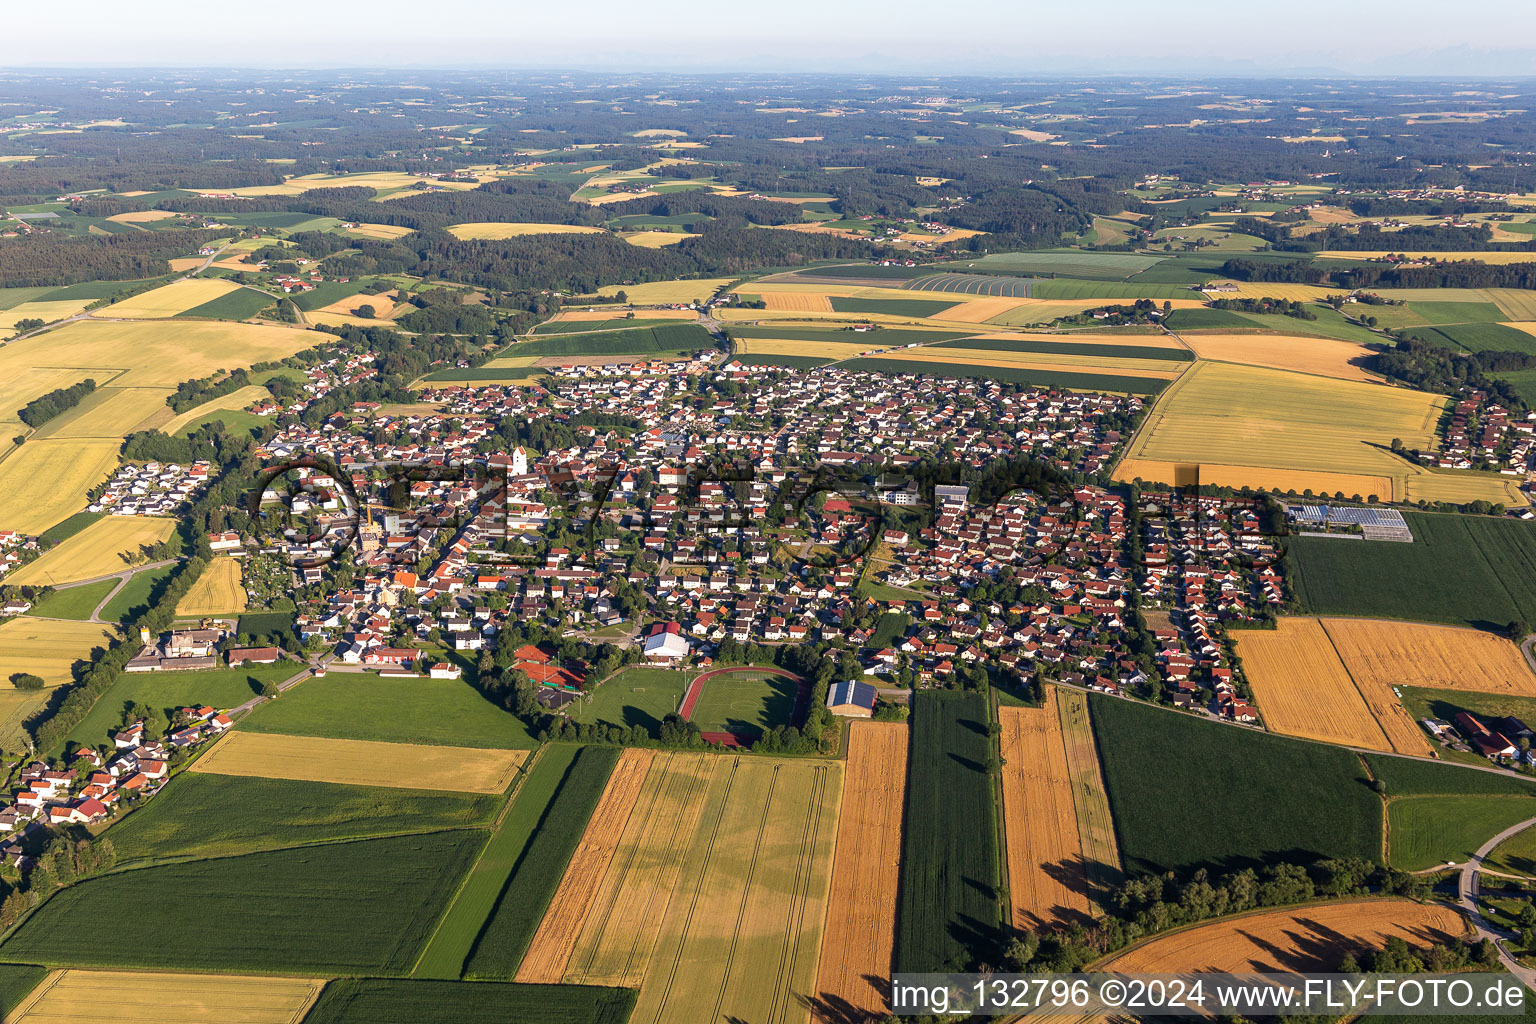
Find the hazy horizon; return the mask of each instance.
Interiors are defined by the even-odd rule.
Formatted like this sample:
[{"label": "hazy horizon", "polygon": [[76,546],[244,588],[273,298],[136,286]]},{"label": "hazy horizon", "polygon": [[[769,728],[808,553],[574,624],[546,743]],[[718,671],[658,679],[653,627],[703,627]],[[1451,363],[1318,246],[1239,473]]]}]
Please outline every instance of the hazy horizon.
[{"label": "hazy horizon", "polygon": [[1536,40],[1536,5],[1508,0],[1472,0],[1457,7],[1463,38],[1448,37],[1443,11],[1419,0],[1357,0],[1342,28],[1338,3],[1308,0],[1215,8],[1182,0],[1150,9],[1131,0],[1104,0],[1082,9],[1031,0],[963,4],[943,20],[932,5],[909,0],[849,0],[839,5],[784,0],[769,12],[756,8],[732,9],[679,0],[655,0],[650,5],[594,0],[577,8],[490,3],[485,0],[440,0],[428,8],[398,0],[329,0],[282,21],[234,10],[172,3],[153,19],[124,18],[121,4],[86,0],[70,6],[28,10],[27,37],[56,41],[59,47],[25,48],[6,62],[12,70],[165,68],[495,70],[663,72],[871,73],[957,75],[1208,75],[1213,77],[1324,76],[1502,78],[1536,76],[1536,46],[1473,45],[1470,39]]}]

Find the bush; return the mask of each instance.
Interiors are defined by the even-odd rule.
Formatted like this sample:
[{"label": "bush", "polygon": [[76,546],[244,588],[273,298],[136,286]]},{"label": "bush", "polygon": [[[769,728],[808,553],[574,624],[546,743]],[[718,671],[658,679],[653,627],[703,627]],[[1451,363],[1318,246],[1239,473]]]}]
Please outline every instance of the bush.
[{"label": "bush", "polygon": [[13,674],[10,678],[14,688],[21,690],[41,690],[45,684],[45,680],[35,674],[20,672]]}]

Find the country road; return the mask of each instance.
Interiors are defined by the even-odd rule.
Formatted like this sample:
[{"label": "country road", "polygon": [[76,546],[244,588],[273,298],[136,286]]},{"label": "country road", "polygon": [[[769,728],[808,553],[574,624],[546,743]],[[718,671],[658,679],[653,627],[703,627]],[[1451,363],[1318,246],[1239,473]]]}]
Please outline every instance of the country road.
[{"label": "country road", "polygon": [[[181,560],[177,558],[150,562],[116,572],[61,584],[50,584],[54,590],[72,589],[116,578],[119,583],[97,604],[88,621],[95,624],[116,625],[117,623],[108,622],[100,618],[102,610],[123,588],[135,574],[173,564]],[[33,616],[39,618],[52,618],[44,616]],[[77,620],[55,620],[59,621],[79,621]]]},{"label": "country road", "polygon": [[1536,991],[1536,971],[1521,964],[1510,952],[1504,942],[1511,934],[1488,924],[1476,902],[1480,892],[1480,875],[1484,859],[1503,841],[1524,830],[1536,825],[1536,818],[1531,818],[1503,830],[1481,846],[1461,869],[1458,886],[1458,900],[1463,911],[1468,915],[1479,938],[1488,938],[1496,944],[1503,966],[1530,990]]}]

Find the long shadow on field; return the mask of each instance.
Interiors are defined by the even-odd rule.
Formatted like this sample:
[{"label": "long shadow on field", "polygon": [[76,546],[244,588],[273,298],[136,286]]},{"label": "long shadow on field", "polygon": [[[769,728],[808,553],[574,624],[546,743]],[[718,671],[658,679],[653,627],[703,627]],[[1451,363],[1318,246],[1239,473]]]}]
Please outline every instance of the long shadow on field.
[{"label": "long shadow on field", "polygon": [[[830,993],[822,993],[814,996],[796,995],[797,1002],[809,1011],[812,1019],[817,1024],[865,1024],[886,1019],[887,1015],[883,1010],[871,1010],[856,1006],[840,996]],[[890,980],[866,974],[865,979],[873,985],[882,999],[888,1001]],[[728,1018],[729,1024],[738,1024],[739,1018]],[[740,1022],[740,1024],[752,1024],[752,1022]]]},{"label": "long shadow on field", "polygon": [[989,735],[986,723],[972,719],[966,718],[956,719],[956,724],[980,735]]},{"label": "long shadow on field", "polygon": [[[1091,900],[1094,894],[1094,888],[1087,880],[1085,859],[1079,856],[1050,863],[1041,864],[1041,868],[1046,874],[1073,894],[1082,896]],[[1069,923],[1091,924],[1092,916],[1066,907],[1054,907],[1050,909],[1054,918]]]},{"label": "long shadow on field", "polygon": [[986,767],[981,763],[965,757],[951,751],[946,755],[963,767],[969,770],[981,773],[986,772]]}]

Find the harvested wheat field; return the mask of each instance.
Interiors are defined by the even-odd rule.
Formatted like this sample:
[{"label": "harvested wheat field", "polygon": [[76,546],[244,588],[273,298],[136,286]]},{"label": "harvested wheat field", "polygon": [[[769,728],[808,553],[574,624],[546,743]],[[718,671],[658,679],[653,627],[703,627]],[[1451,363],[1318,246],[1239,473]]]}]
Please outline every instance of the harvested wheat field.
[{"label": "harvested wheat field", "polygon": [[89,300],[76,300],[33,301],[24,303],[0,312],[0,325],[13,330],[21,320],[28,319],[40,320],[50,323],[67,318],[83,311]]},{"label": "harvested wheat field", "polygon": [[345,234],[361,237],[380,240],[392,240],[411,233],[414,229],[402,226],[371,223],[357,223],[353,227],[344,229]]},{"label": "harvested wheat field", "polygon": [[240,286],[232,282],[215,278],[194,278],[175,281],[94,311],[93,315],[105,318],[155,319],[172,317],[237,290]]},{"label": "harvested wheat field", "polygon": [[829,295],[803,292],[766,292],[760,295],[768,310],[813,312],[834,313]]},{"label": "harvested wheat field", "polygon": [[[1447,400],[1442,396],[1308,374],[1221,362],[1199,361],[1163,393],[1129,451],[1131,457],[1157,461],[1188,462],[1240,469],[1261,468],[1391,478],[1394,482],[1390,494],[1372,486],[1358,494],[1377,493],[1383,498],[1402,498],[1409,464],[1386,449],[1392,438],[1400,438],[1407,447],[1430,447]],[[1262,481],[1241,475],[1234,483],[1262,486]]]},{"label": "harvested wheat field", "polygon": [[1008,886],[1012,902],[1012,925],[1018,929],[1036,931],[1071,922],[1088,923],[1091,910],[1054,686],[1048,688],[1044,709],[1000,707],[998,711],[1004,765],[1002,783]]},{"label": "harvested wheat field", "polygon": [[715,278],[710,279],[682,280],[651,282],[628,286],[610,285],[599,288],[599,294],[605,297],[616,297],[619,292],[625,292],[628,303],[637,305],[654,304],[686,304],[709,299],[721,289],[734,282],[735,278]]},{"label": "harvested wheat field", "polygon": [[1346,667],[1362,689],[1372,686],[1413,686],[1531,696],[1536,696],[1536,680],[1513,641],[1468,628],[1419,623],[1345,618],[1320,619]]},{"label": "harvested wheat field", "polygon": [[164,388],[136,387],[99,387],[76,406],[47,421],[37,429],[34,438],[105,438],[120,439],[131,433],[146,421],[169,409],[165,402],[172,392]]},{"label": "harvested wheat field", "polygon": [[259,401],[271,399],[271,392],[263,385],[247,385],[227,394],[200,404],[175,415],[157,428],[163,433],[173,435],[185,429],[193,423],[214,412],[243,410]]},{"label": "harvested wheat field", "polygon": [[640,986],[633,1024],[694,1020],[808,1021],[826,911],[841,784],[840,764],[662,752],[655,757],[568,962],[565,982]]},{"label": "harvested wheat field", "polygon": [[561,224],[490,222],[473,222],[450,226],[447,230],[460,240],[498,240],[542,234],[603,233],[606,229],[601,227]]},{"label": "harvested wheat field", "polygon": [[1380,947],[1388,937],[1399,936],[1415,949],[1445,943],[1466,935],[1465,919],[1455,910],[1443,904],[1422,904],[1402,898],[1329,903],[1293,909],[1264,911],[1197,926],[1147,941],[1096,965],[1095,969],[1125,974],[1200,971],[1248,973],[1332,971],[1345,952]]},{"label": "harvested wheat field", "polygon": [[[564,311],[552,318],[551,322],[600,322],[615,319],[614,311],[610,308],[605,309],[570,311]],[[698,319],[697,311],[689,310],[645,310],[643,318],[649,320],[661,319],[689,321]]]},{"label": "harvested wheat field", "polygon": [[0,461],[0,529],[13,529],[25,534],[38,534],[86,507],[88,491],[108,478],[118,464],[121,441],[114,439],[49,439],[29,441]]},{"label": "harvested wheat field", "polygon": [[596,898],[599,887],[616,852],[625,826],[634,808],[656,753],[652,750],[628,748],[623,751],[556,892],[520,965],[515,980],[524,983],[560,984],[575,944]]},{"label": "harvested wheat field", "polygon": [[887,1012],[885,995],[869,978],[888,978],[892,969],[909,738],[907,724],[857,721],[850,724],[843,805],[839,821],[824,942],[814,997],[820,1002],[880,1017]]},{"label": "harvested wheat field", "polygon": [[71,667],[76,660],[90,660],[93,648],[106,648],[117,633],[113,627],[87,622],[58,620],[19,616],[0,622],[0,678],[8,679],[14,673],[30,673],[41,677],[51,686],[71,682]]},{"label": "harvested wheat field", "polygon": [[1380,379],[1357,364],[1374,353],[1365,347],[1348,341],[1312,336],[1204,333],[1184,331],[1179,336],[1203,359],[1319,374],[1346,380],[1373,381]]},{"label": "harvested wheat field", "polygon": [[[1020,305],[1020,300],[1011,298],[979,298],[961,302],[949,308],[933,314],[931,318],[964,323],[981,324],[1006,314]],[[933,293],[919,293],[926,296]]]},{"label": "harvested wheat field", "polygon": [[190,770],[212,774],[417,789],[488,793],[504,793],[529,752],[525,750],[503,750],[296,736],[235,731],[226,735],[194,764]]},{"label": "harvested wheat field", "polygon": [[1336,650],[1322,621],[1311,617],[1281,617],[1274,631],[1246,630],[1236,632],[1237,649],[1266,724],[1273,732],[1366,749],[1426,756],[1432,751],[1420,730],[1386,685],[1358,684]]},{"label": "harvested wheat field", "polygon": [[121,571],[144,560],[139,550],[143,546],[153,546],[169,538],[175,527],[175,520],[167,518],[131,516],[108,516],[98,520],[7,577],[4,582],[8,584],[54,585],[99,577]]},{"label": "harvested wheat field", "polygon": [[1055,687],[1057,706],[1076,816],[1085,876],[1090,886],[1096,890],[1118,882],[1122,875],[1121,860],[1091,722],[1086,694],[1080,691]]},{"label": "harvested wheat field", "polygon": [[660,248],[678,244],[688,239],[698,237],[698,234],[661,230],[626,232],[620,235],[622,239],[630,244],[646,248]]},{"label": "harvested wheat field", "polygon": [[766,354],[802,356],[840,360],[853,358],[878,347],[868,343],[824,341],[789,340],[758,338],[744,338],[734,341],[735,349],[742,354]]},{"label": "harvested wheat field", "polygon": [[4,1016],[4,1024],[52,1024],[125,1019],[125,1008],[151,1008],[155,1024],[299,1024],[325,986],[325,980],[282,977],[68,969],[52,972],[35,991]]},{"label": "harvested wheat field", "polygon": [[225,556],[213,558],[205,570],[192,585],[177,607],[176,614],[183,617],[197,617],[241,613],[247,609],[247,594],[242,585],[242,567],[239,559]]},{"label": "harvested wheat field", "polygon": [[397,312],[397,307],[389,292],[378,295],[371,295],[360,293],[337,301],[312,312],[325,313],[347,316],[353,315],[353,311],[365,305],[373,307],[375,320],[387,320]]},{"label": "harvested wheat field", "polygon": [[23,429],[18,418],[19,410],[33,400],[55,389],[69,387],[89,378],[96,380],[98,386],[104,386],[110,377],[119,371],[112,370],[93,376],[93,371],[40,365],[7,367],[7,372],[0,374],[0,421],[6,422],[9,433],[20,433]]},{"label": "harvested wheat field", "polygon": [[109,221],[117,223],[145,223],[174,218],[178,215],[173,211],[151,209],[149,210],[131,211],[112,215],[106,218]]},{"label": "harvested wheat field", "polygon": [[141,322],[110,322],[79,320],[41,334],[0,347],[0,379],[11,380],[13,374],[32,369],[54,369],[65,363],[78,372],[72,383],[88,378],[113,387],[175,387],[186,380],[263,361],[277,361],[315,344],[321,336],[309,331],[272,325],[193,320]]},{"label": "harvested wheat field", "polygon": [[[1388,498],[1393,494],[1393,480],[1387,477],[1235,465],[1216,465],[1201,463],[1199,467],[1201,483],[1238,488],[1245,486],[1267,489],[1279,493],[1293,490],[1299,494],[1308,489],[1327,494],[1339,493]],[[1117,465],[1114,479],[1128,481],[1139,478],[1148,482],[1173,484],[1175,467],[1184,464],[1169,460],[1126,458]]]}]

